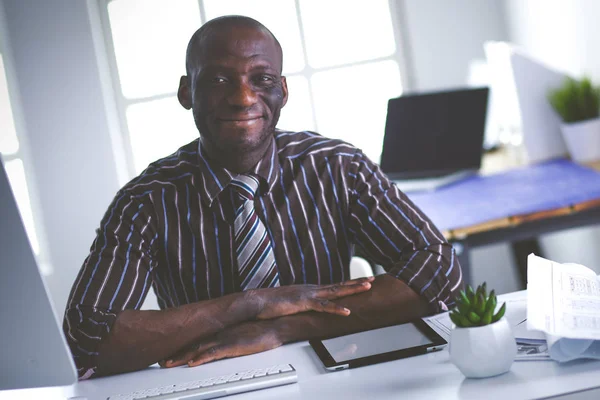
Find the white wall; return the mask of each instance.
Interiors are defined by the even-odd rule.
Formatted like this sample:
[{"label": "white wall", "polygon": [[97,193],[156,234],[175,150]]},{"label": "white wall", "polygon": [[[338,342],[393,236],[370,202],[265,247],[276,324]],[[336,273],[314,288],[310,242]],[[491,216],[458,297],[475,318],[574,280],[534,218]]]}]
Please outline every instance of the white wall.
[{"label": "white wall", "polygon": [[[507,0],[505,4],[509,37],[510,41],[523,47],[526,51],[553,67],[576,76],[588,74],[596,84],[600,84],[600,0]],[[560,262],[572,262],[581,263],[600,272],[600,228],[583,228],[545,236],[540,244],[546,256]]]},{"label": "white wall", "polygon": [[509,39],[550,65],[578,76],[584,73],[589,74],[596,82],[600,83],[600,2],[596,0],[506,0],[505,5]]},{"label": "white wall", "polygon": [[507,40],[503,3],[495,0],[398,0],[398,12],[400,12],[401,29],[407,43],[406,48],[411,89],[420,90],[433,90],[464,85],[467,78],[469,62],[475,59],[484,59],[483,42],[490,40]]}]

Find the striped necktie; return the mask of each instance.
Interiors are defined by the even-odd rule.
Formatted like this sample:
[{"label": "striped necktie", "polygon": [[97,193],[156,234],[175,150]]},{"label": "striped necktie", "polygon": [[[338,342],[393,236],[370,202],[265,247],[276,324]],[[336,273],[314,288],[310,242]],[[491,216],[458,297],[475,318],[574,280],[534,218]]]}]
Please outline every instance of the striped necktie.
[{"label": "striped necktie", "polygon": [[234,224],[236,255],[237,253],[240,288],[243,291],[251,289],[279,286],[279,276],[271,243],[266,228],[258,216],[254,204],[254,199],[259,183],[256,177],[249,175],[239,175],[230,182],[241,200],[236,208]]}]

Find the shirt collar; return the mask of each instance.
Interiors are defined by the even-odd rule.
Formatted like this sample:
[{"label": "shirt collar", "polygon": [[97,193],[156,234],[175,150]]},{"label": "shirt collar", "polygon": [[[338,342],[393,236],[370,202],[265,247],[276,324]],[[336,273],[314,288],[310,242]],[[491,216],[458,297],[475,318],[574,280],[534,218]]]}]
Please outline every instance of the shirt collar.
[{"label": "shirt collar", "polygon": [[[198,147],[199,166],[202,182],[201,189],[204,193],[203,199],[210,208],[214,201],[229,184],[236,174],[231,172],[224,168],[211,163],[207,156],[205,151],[202,146],[202,141],[198,140]],[[250,172],[259,177],[261,195],[270,192],[279,178],[280,171],[278,153],[275,138],[273,136],[269,147],[262,159],[256,165]]]}]

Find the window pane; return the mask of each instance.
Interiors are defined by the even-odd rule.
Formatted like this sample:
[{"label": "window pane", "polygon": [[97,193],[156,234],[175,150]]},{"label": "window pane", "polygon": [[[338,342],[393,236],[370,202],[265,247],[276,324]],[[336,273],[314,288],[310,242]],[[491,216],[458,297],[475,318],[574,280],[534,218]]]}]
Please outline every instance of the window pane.
[{"label": "window pane", "polygon": [[301,130],[315,130],[314,121],[309,92],[308,80],[303,76],[287,77],[287,83],[289,94],[287,103],[282,110],[279,122],[277,127],[284,130],[303,131]]},{"label": "window pane", "polygon": [[5,162],[5,169],[14,195],[17,202],[21,217],[27,233],[32,249],[36,255],[39,254],[39,242],[36,234],[29,193],[27,186],[26,178],[22,160],[18,159]]},{"label": "window pane", "polygon": [[399,68],[396,62],[391,60],[358,66],[341,68],[318,73],[313,76],[312,81],[318,129],[323,135],[348,141],[364,151],[374,162],[379,162],[381,153],[387,112],[387,104],[389,99],[400,95],[402,90]]},{"label": "window pane", "polygon": [[9,95],[5,69],[2,56],[0,53],[0,153],[6,155],[15,153],[18,151],[19,145],[17,138]]},{"label": "window pane", "polygon": [[185,52],[190,36],[200,27],[200,17],[197,0],[116,0],[107,4],[119,75],[123,94],[126,98],[137,98],[159,94],[176,92],[180,76],[185,74]]},{"label": "window pane", "polygon": [[308,63],[315,68],[330,66],[388,56],[395,52],[395,41],[388,0],[371,0],[367,1],[349,0],[300,0],[300,7],[307,49]]},{"label": "window pane", "polygon": [[192,112],[183,109],[175,96],[164,99],[132,105],[127,108],[126,115],[130,134],[130,138],[136,173],[140,173],[152,162],[171,154],[184,145],[195,139],[199,136],[193,120]]},{"label": "window pane", "polygon": [[284,56],[283,59],[284,75],[302,70],[305,64],[302,48],[296,8],[294,0],[231,0],[227,1],[219,0],[204,0],[204,6],[207,19],[211,19],[223,15],[243,15],[248,16],[257,20],[267,27],[276,36],[282,47]]}]

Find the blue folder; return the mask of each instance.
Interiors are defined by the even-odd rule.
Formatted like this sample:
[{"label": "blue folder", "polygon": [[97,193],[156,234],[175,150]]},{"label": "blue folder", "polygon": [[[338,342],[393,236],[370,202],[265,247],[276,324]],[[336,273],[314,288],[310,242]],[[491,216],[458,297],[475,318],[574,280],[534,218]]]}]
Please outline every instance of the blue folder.
[{"label": "blue folder", "polygon": [[563,208],[600,198],[600,173],[567,160],[556,160],[548,162],[520,168],[488,176],[474,176],[431,192],[421,192],[409,194],[410,199],[429,216],[437,227],[442,231],[468,227],[497,219]]}]

